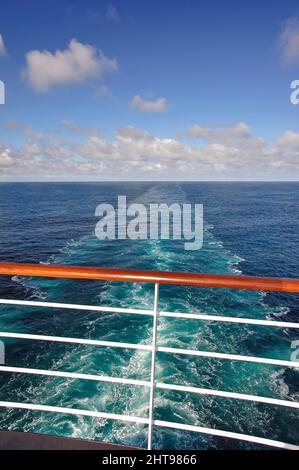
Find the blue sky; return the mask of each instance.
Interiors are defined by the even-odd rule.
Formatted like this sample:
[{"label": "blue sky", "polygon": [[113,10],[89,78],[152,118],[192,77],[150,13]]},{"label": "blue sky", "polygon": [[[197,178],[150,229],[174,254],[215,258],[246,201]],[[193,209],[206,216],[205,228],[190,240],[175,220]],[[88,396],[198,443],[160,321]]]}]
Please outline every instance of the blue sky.
[{"label": "blue sky", "polygon": [[42,179],[183,179],[233,180],[252,179],[298,179],[299,137],[299,107],[290,103],[290,83],[299,77],[299,2],[289,0],[282,2],[259,1],[243,2],[231,0],[210,2],[173,0],[153,1],[117,0],[110,2],[98,0],[70,1],[1,0],[0,33],[0,78],[6,85],[6,104],[0,106],[0,180]]}]

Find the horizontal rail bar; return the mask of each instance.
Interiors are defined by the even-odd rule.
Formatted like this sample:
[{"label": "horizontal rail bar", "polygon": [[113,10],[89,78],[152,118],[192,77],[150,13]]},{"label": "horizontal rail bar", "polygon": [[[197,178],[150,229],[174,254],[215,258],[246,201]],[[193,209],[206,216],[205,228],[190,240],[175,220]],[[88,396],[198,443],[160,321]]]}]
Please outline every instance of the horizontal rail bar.
[{"label": "horizontal rail bar", "polygon": [[183,349],[164,347],[159,346],[156,351],[176,354],[180,354],[193,356],[215,358],[220,359],[240,361],[251,362],[265,364],[276,365],[286,367],[292,367],[299,368],[299,362],[291,361],[280,360],[256,357],[223,353],[212,352]]},{"label": "horizontal rail bar", "polygon": [[[38,307],[68,309],[89,311],[118,313],[131,314],[136,314],[153,316],[154,312],[153,310],[138,309],[112,307],[98,306],[75,304],[61,303],[34,301],[13,300],[7,299],[0,299],[0,305],[16,305]],[[191,313],[169,312],[159,311],[159,316],[163,317],[189,319],[197,319],[206,321],[236,323],[243,324],[256,325],[286,328],[299,328],[299,323],[267,320],[262,320],[246,318],[223,316],[204,314]]]},{"label": "horizontal rail bar", "polygon": [[257,402],[274,405],[299,409],[299,403],[288,400],[274,399],[269,397],[265,397],[253,395],[244,394],[232,392],[223,391],[211,389],[201,388],[171,384],[157,382],[156,388],[166,390],[181,391],[187,393],[192,393],[204,395],[214,396],[226,398]]},{"label": "horizontal rail bar", "polygon": [[[145,424],[149,425],[149,419],[131,416],[85,410],[79,409],[51,406],[32,404],[0,401],[0,407],[4,408],[21,409],[36,411],[57,413],[108,419]],[[187,425],[160,420],[154,420],[153,423],[156,426],[190,431],[200,433],[240,440],[280,448],[292,450],[299,450],[299,446],[294,445],[274,440],[226,431],[198,426]]]},{"label": "horizontal rail bar", "polygon": [[[58,377],[83,380],[88,380],[101,382],[114,383],[129,385],[150,387],[151,385],[150,381],[139,380],[123,378],[103,376],[88,374],[84,374],[69,372],[38,369],[4,366],[0,366],[0,372],[9,373],[13,373],[34,375],[50,377]],[[275,399],[268,397],[264,397],[252,395],[202,388],[157,382],[154,386],[158,389],[167,390],[180,391],[188,393],[193,393],[197,394],[214,396],[249,401],[253,401],[268,404],[299,409],[299,403],[288,400]]]},{"label": "horizontal rail bar", "polygon": [[43,277],[78,279],[108,280],[113,281],[136,282],[142,282],[166,284],[173,284],[228,288],[271,291],[295,292],[299,293],[299,279],[273,278],[267,278],[243,276],[187,273],[153,271],[118,269],[83,267],[68,266],[23,264],[11,263],[0,263],[0,275],[13,275]]},{"label": "horizontal rail bar", "polygon": [[149,345],[116,342],[96,340],[85,339],[77,338],[61,337],[40,335],[30,334],[16,333],[0,332],[0,337],[26,339],[32,340],[49,341],[67,343],[80,344],[87,345],[100,346],[130,349],[151,351],[151,346]]},{"label": "horizontal rail bar", "polygon": [[[120,348],[150,351],[153,349],[150,345],[137,344],[85,339],[38,335],[30,334],[16,333],[0,332],[0,337],[7,338],[26,339],[33,340],[48,341],[89,345]],[[181,354],[201,357],[205,357],[230,360],[250,362],[265,364],[276,365],[286,367],[290,367],[299,368],[299,362],[256,357],[223,353],[211,352],[165,347],[160,346],[156,348],[158,352],[164,352],[174,354]]]},{"label": "horizontal rail bar", "polygon": [[123,313],[134,314],[149,315],[153,315],[153,311],[151,310],[136,309],[126,308],[98,306],[84,305],[77,304],[59,303],[52,302],[30,301],[16,300],[4,299],[0,299],[0,304],[9,305],[34,306],[34,307],[59,308],[77,310],[93,311],[100,312]]},{"label": "horizontal rail bar", "polygon": [[294,445],[275,440],[267,439],[244,434],[231,432],[209,428],[198,426],[188,425],[159,420],[154,420],[154,424],[157,426],[163,427],[200,433],[223,437],[240,440],[264,445],[274,447],[290,450],[299,450],[299,446]]},{"label": "horizontal rail bar", "polygon": [[76,415],[77,416],[85,416],[99,418],[117,420],[136,423],[144,424],[148,424],[148,419],[139,417],[109,413],[78,409],[72,408],[61,407],[51,406],[32,404],[0,401],[0,407],[16,409],[23,409],[35,411],[42,411],[55,413]]},{"label": "horizontal rail bar", "polygon": [[142,380],[139,380],[123,378],[105,376],[101,376],[92,374],[86,374],[69,372],[48,370],[28,368],[13,367],[7,366],[0,366],[0,372],[25,374],[42,376],[53,377],[58,377],[74,379],[96,381],[100,382],[115,383],[130,385],[150,386],[150,382]]},{"label": "horizontal rail bar", "polygon": [[299,328],[299,323],[267,320],[262,320],[245,318],[213,315],[205,314],[188,313],[170,312],[164,312],[162,311],[158,314],[162,317],[178,318],[187,319],[195,319],[207,321],[235,323],[240,324],[259,325],[275,327],[286,328]]}]

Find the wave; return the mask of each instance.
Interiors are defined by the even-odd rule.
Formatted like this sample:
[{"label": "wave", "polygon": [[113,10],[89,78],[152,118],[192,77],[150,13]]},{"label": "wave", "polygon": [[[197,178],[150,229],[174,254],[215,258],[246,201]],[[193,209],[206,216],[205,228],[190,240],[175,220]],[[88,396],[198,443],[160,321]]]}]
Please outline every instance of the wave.
[{"label": "wave", "polygon": [[[186,252],[175,241],[147,241],[104,244],[91,235],[69,240],[57,255],[51,255],[47,262],[68,264],[82,259],[86,262],[101,264],[103,257],[108,260],[111,266],[132,267],[137,265],[149,269],[232,273],[240,275],[243,258],[225,249],[223,242],[213,234],[214,225],[204,222],[204,247],[196,253]],[[283,373],[268,374],[269,369],[237,364],[223,364],[218,361],[166,356],[157,358],[157,377],[162,381],[214,388],[234,390],[238,387],[246,393],[266,393],[274,389],[278,396],[288,396]],[[82,384],[75,380],[47,379],[31,384],[26,380],[19,396],[67,406],[97,410],[110,410],[142,416],[147,416],[148,400],[148,389],[141,387],[114,386],[102,384]],[[159,318],[158,344],[193,349],[217,350],[240,353],[268,352],[266,341],[275,343],[276,337],[266,336],[263,332],[254,336],[251,329],[245,326],[218,325],[199,321]],[[222,427],[232,426],[236,432],[259,425],[267,430],[271,421],[269,411],[260,408],[238,406],[229,401],[223,401],[219,406],[219,400],[211,397],[185,396],[172,392],[156,393],[155,408],[159,415],[184,422]],[[282,308],[270,308],[261,293],[203,289],[188,287],[161,286],[160,306],[163,310],[228,315],[243,315],[255,318],[266,318],[273,315],[282,315]],[[79,370],[84,373],[107,373],[124,378],[149,377],[149,355],[141,351],[120,351],[116,354],[102,348],[98,351],[78,345],[55,356],[52,349],[38,349],[34,359],[37,367],[40,362],[48,360],[53,369]],[[143,426],[131,426],[118,422],[59,416],[53,416],[50,421],[42,414],[33,417],[29,412],[19,417],[11,426],[78,437],[141,445],[145,445],[146,431]],[[65,330],[72,329],[79,335],[83,326],[89,337],[100,337],[107,340],[124,336],[137,343],[149,344],[151,340],[151,320],[116,314],[81,316],[77,331],[71,312],[61,317],[49,316],[49,321],[57,320]],[[107,282],[90,285],[88,292],[76,290],[70,281],[68,289],[75,302],[79,294],[94,304],[125,307],[134,306],[147,309],[153,307],[153,287],[140,284],[123,284]],[[147,204],[153,202],[186,202],[186,193],[179,184],[172,188],[159,184],[151,187],[132,201]],[[15,281],[28,289],[28,295],[44,299],[54,298],[63,291],[65,296],[65,285],[59,281],[53,286],[35,280],[16,277]],[[165,436],[161,430],[155,433],[155,447],[165,448]],[[176,447],[180,447],[182,433],[175,430],[172,434]],[[213,446],[213,438],[201,437],[206,446]],[[11,390],[16,389],[16,379],[11,379],[7,386]],[[197,442],[198,438],[185,435],[188,442]]]}]

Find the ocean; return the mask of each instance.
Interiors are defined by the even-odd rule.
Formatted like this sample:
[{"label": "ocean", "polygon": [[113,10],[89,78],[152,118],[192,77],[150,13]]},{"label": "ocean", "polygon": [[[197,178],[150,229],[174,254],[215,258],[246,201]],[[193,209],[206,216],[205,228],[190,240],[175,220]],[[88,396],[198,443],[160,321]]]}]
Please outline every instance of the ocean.
[{"label": "ocean", "polygon": [[[170,183],[0,183],[0,262],[21,262],[208,273],[284,277],[299,277],[299,183]],[[248,434],[299,444],[299,410],[251,402],[162,390],[155,392],[155,418]],[[204,205],[204,245],[199,251],[185,251],[181,240],[127,240],[99,241],[95,235],[95,208],[102,202],[117,205],[118,195],[126,195],[129,203],[196,203]],[[158,353],[156,376],[158,381],[299,401],[299,369],[208,358],[199,358]],[[143,387],[68,379],[0,373],[0,400],[15,401],[127,414],[144,417],[148,415],[149,390]],[[144,316],[2,305],[0,309],[0,330],[28,333],[151,344],[152,318]],[[299,334],[295,330],[170,318],[159,318],[158,344],[164,346],[231,353],[290,360],[292,341],[299,339]],[[22,340],[6,340],[6,365],[11,366],[58,370],[148,380],[150,376],[150,354],[144,351]],[[196,287],[160,286],[160,306],[162,310],[290,321],[299,321],[299,296],[294,294],[272,293]],[[153,308],[153,285],[75,280],[2,277],[0,281],[0,297],[122,307]],[[146,447],[147,426],[100,419],[27,411],[0,409],[0,429],[78,437]],[[159,449],[258,449],[258,445],[184,431],[154,428],[153,447]]]}]

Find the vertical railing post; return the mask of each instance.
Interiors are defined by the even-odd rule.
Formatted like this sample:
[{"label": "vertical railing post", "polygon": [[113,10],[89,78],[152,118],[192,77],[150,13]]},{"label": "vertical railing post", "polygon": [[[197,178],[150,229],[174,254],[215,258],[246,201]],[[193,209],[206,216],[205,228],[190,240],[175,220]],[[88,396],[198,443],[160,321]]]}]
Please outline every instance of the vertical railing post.
[{"label": "vertical railing post", "polygon": [[154,305],[153,325],[152,342],[152,347],[151,370],[150,390],[149,411],[149,418],[148,441],[148,450],[152,449],[153,420],[154,406],[155,377],[156,354],[157,342],[157,328],[158,314],[159,292],[159,284],[157,283],[155,284]]}]

